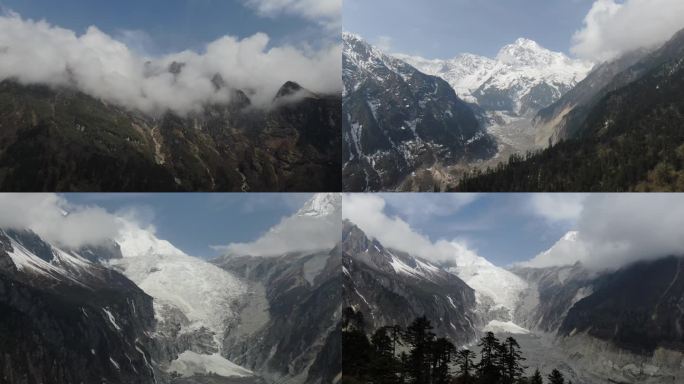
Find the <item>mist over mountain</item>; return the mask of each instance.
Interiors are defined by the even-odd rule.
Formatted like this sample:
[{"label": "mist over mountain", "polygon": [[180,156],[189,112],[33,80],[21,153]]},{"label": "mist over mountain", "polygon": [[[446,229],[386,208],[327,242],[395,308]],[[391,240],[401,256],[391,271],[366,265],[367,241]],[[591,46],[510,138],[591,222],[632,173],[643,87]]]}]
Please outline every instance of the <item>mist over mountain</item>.
[{"label": "mist over mountain", "polygon": [[[3,228],[0,232],[0,306],[5,309],[0,317],[2,362],[0,373],[7,383],[97,381],[104,380],[115,383],[167,383],[171,384],[229,382],[265,384],[285,381],[318,384],[332,382],[339,373],[340,346],[338,323],[341,301],[339,242],[321,245],[312,251],[283,247],[281,253],[265,257],[234,253],[210,262],[187,254],[168,241],[159,238],[153,227],[145,227],[128,216],[107,214],[99,217],[89,216],[93,223],[109,219],[119,223],[113,236],[71,247],[47,242],[29,228]],[[334,220],[341,224],[339,197],[315,194],[293,217],[306,216],[321,223]],[[79,225],[78,221],[68,221],[69,211],[62,211],[62,218],[52,218],[54,225]],[[46,199],[41,208],[65,206],[63,201]],[[99,209],[77,206],[83,215]],[[17,201],[27,207],[35,200]],[[281,223],[280,230],[294,232]]]},{"label": "mist over mountain", "polygon": [[[684,356],[681,310],[682,290],[681,268],[684,252],[681,239],[681,227],[673,222],[678,213],[666,214],[660,211],[666,200],[671,208],[676,206],[677,197],[640,195],[623,196],[590,195],[578,200],[579,211],[556,220],[573,220],[572,230],[560,238],[557,243],[531,260],[508,268],[500,267],[454,240],[432,239],[404,220],[416,221],[406,210],[399,217],[387,214],[379,196],[345,196],[343,214],[346,220],[343,236],[344,293],[345,304],[362,316],[370,332],[384,326],[407,325],[417,313],[425,314],[434,326],[434,333],[477,352],[474,341],[489,331],[502,337],[513,335],[525,353],[528,376],[537,368],[543,371],[558,368],[569,381],[593,383],[649,383],[676,382],[684,376],[680,366]],[[511,214],[506,204],[523,205],[527,195],[507,202],[500,198],[493,208],[501,222],[533,228],[532,222],[511,223],[504,218]],[[460,327],[461,319],[450,312],[453,307],[468,318],[468,328]],[[502,243],[511,242],[488,228],[490,238],[500,238]],[[540,221],[553,216],[539,209]],[[653,222],[649,212],[662,219],[662,225]],[[556,196],[548,200],[561,202],[566,196]],[[414,204],[409,196],[404,195],[405,204]]]},{"label": "mist over mountain", "polygon": [[[269,37],[261,33],[242,39],[226,36],[206,45],[201,52],[185,51],[158,57],[143,57],[92,25],[82,36],[68,29],[52,25],[46,21],[26,19],[15,13],[9,13],[0,17],[0,44],[3,48],[1,53],[0,80],[13,79],[25,85],[43,84],[55,87],[66,86],[73,87],[95,98],[130,109],[158,116],[169,110],[181,115],[202,110],[207,105],[228,103],[236,98],[230,91],[236,89],[246,90],[254,105],[265,108],[285,81],[296,81],[318,93],[338,93],[340,89],[340,45],[330,45],[319,50],[306,52],[293,46],[273,47],[269,45]],[[227,86],[217,86],[217,78]]]}]

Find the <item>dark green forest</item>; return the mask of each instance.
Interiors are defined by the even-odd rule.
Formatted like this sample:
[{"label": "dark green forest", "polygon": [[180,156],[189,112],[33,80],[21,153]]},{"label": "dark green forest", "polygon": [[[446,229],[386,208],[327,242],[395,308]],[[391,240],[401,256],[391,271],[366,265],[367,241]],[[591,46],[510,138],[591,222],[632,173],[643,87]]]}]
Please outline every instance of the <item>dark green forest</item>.
[{"label": "dark green forest", "polygon": [[343,384],[545,384],[570,384],[556,368],[545,377],[537,370],[530,376],[525,376],[524,356],[518,343],[512,336],[500,341],[492,332],[486,333],[477,344],[481,351],[478,357],[475,352],[468,349],[459,349],[447,338],[435,336],[430,320],[424,316],[418,318],[405,328],[395,325],[382,327],[372,331],[370,339],[367,335],[367,326],[362,313],[346,307],[343,312]]}]

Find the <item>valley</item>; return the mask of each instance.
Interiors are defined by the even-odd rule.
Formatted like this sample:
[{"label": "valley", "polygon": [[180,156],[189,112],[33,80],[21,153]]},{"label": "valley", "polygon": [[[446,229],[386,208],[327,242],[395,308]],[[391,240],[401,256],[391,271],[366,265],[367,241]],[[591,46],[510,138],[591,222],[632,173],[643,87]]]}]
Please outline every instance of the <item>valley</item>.
[{"label": "valley", "polygon": [[[343,78],[346,84],[343,96],[344,186],[346,191],[502,191],[676,191],[681,189],[682,143],[677,132],[682,114],[679,102],[683,35],[680,31],[660,46],[635,49],[605,61],[589,62],[570,58],[563,53],[551,51],[528,39],[520,39],[502,48],[494,59],[465,53],[449,60],[427,59],[416,56],[386,53],[350,33],[345,34]],[[638,143],[648,142],[649,152],[635,153]],[[377,87],[386,87],[391,82],[394,90],[383,94]],[[456,115],[453,103],[461,104]],[[463,132],[464,123],[473,127]],[[471,126],[473,117],[478,126]]]},{"label": "valley", "polygon": [[[479,341],[490,331],[502,341],[511,335],[517,340],[524,357],[525,376],[531,376],[537,368],[545,375],[556,369],[574,383],[597,384],[622,383],[674,383],[684,377],[684,335],[681,331],[684,288],[682,256],[641,257],[618,267],[597,268],[590,262],[542,265],[541,260],[582,251],[582,232],[570,231],[535,258],[503,268],[457,243],[440,240],[430,247],[403,223],[402,218],[394,217],[398,224],[377,225],[383,221],[378,218],[369,221],[355,213],[346,216],[343,239],[344,307],[363,318],[368,338],[377,330],[389,326],[408,327],[423,315],[431,324],[431,330],[437,338],[444,337],[458,349],[469,349],[480,356]],[[451,372],[458,378],[458,360],[454,360]],[[350,197],[348,204],[354,205],[365,199]],[[357,218],[364,229],[348,220]],[[412,249],[421,256],[409,253],[401,249]],[[411,238],[412,243],[405,243],[400,237]],[[398,233],[386,233],[389,226]],[[394,199],[391,204],[398,204],[401,199]],[[410,197],[403,195],[407,205]]]}]

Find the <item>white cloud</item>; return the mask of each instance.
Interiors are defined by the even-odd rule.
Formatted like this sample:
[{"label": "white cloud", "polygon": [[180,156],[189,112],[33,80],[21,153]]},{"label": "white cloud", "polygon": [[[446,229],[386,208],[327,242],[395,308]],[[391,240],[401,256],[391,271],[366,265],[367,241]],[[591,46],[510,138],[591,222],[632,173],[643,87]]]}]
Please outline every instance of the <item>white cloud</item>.
[{"label": "white cloud", "polygon": [[[340,92],[341,86],[341,45],[336,43],[316,51],[289,46],[269,47],[269,36],[262,33],[243,39],[227,36],[207,44],[202,53],[186,51],[153,58],[143,57],[134,51],[144,49],[139,46],[132,49],[92,26],[81,36],[70,30],[51,25],[44,21],[25,20],[15,13],[0,16],[0,80],[14,79],[26,84],[47,84],[53,86],[73,86],[90,95],[116,104],[154,114],[170,110],[182,114],[201,109],[203,104],[228,101],[230,94],[226,89],[217,90],[211,80],[218,73],[229,87],[251,91],[250,97],[255,104],[263,106],[269,103],[279,88],[287,81],[295,81],[315,92],[324,93]],[[174,62],[184,64],[179,74],[171,74],[168,67]],[[140,34],[128,32],[125,39],[140,39]]]},{"label": "white cloud", "polygon": [[611,59],[623,53],[640,48],[654,47],[666,41],[675,33],[684,27],[684,1],[678,0],[596,0],[585,18],[583,28],[574,33],[571,51],[579,57],[596,61],[602,61]]},{"label": "white cloud", "polygon": [[656,259],[672,255],[684,256],[684,196],[674,194],[592,194],[584,201],[582,213],[578,219],[576,239],[562,240],[549,250],[537,256],[526,264],[531,266],[542,267],[553,265],[570,265],[578,261],[590,268],[598,270],[615,269],[637,261]]},{"label": "white cloud", "polygon": [[[271,228],[257,239],[251,242],[213,246],[212,248],[229,256],[241,256],[246,255],[268,257],[280,256],[287,253],[302,252],[307,252],[332,249],[341,239],[342,228],[341,209],[341,198],[339,194],[317,194],[299,211],[288,217],[282,218],[280,222]],[[331,204],[331,210],[321,215],[312,215],[304,213],[310,207],[309,203],[317,199],[326,200]]]},{"label": "white cloud", "polygon": [[582,212],[584,202],[588,195],[586,194],[555,194],[545,193],[543,194],[534,194],[530,195],[530,203],[532,212],[550,222],[574,221],[578,219]]},{"label": "white cloud", "polygon": [[[385,214],[386,201],[381,196],[372,194],[347,194],[343,196],[342,216],[359,227],[369,236],[375,238],[385,246],[403,251],[441,264],[452,265],[479,257],[464,244],[457,241],[439,240],[434,242],[426,236],[416,231],[405,221],[399,217],[391,217]],[[409,202],[408,196],[404,195],[404,200]]]},{"label": "white cloud", "polygon": [[[488,296],[495,303],[509,309],[513,308],[520,292],[525,286],[524,281],[509,271],[494,265],[471,249],[461,241],[440,239],[435,241],[417,231],[401,218],[388,216],[385,212],[386,203],[382,196],[371,194],[350,194],[343,196],[343,216],[361,229],[368,236],[376,239],[385,247],[400,250],[442,266],[452,273],[456,274],[480,295]],[[408,202],[414,196],[404,195],[403,199]]]},{"label": "white cloud", "polygon": [[314,21],[332,28],[336,28],[341,27],[342,0],[245,0],[246,4],[254,8],[261,14],[271,16],[277,16],[280,14],[287,14],[299,16]]},{"label": "white cloud", "polygon": [[0,228],[17,229],[30,229],[46,241],[55,243],[62,246],[76,248],[81,246],[98,244],[106,240],[113,239],[118,234],[121,224],[115,216],[98,207],[70,205],[65,199],[55,194],[25,194],[0,194]]}]

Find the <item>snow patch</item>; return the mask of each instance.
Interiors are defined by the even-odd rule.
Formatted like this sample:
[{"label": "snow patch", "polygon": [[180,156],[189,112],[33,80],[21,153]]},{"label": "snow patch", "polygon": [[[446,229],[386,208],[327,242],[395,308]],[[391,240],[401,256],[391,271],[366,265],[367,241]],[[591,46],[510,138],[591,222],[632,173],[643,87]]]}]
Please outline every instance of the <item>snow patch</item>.
[{"label": "snow patch", "polygon": [[122,329],[121,328],[117,323],[115,319],[115,318],[111,312],[111,311],[106,308],[103,308],[103,311],[106,315],[110,323],[114,326],[117,331],[119,331]]},{"label": "snow patch", "polygon": [[185,351],[175,360],[171,362],[168,371],[178,373],[185,377],[190,377],[194,375],[208,374],[211,373],[224,377],[246,377],[253,376],[253,372],[229,361],[218,354],[204,355],[189,351]]},{"label": "snow patch", "polygon": [[511,321],[506,321],[492,320],[484,327],[483,332],[492,332],[496,334],[506,333],[511,334],[528,334],[531,332],[524,328],[519,326]]}]

